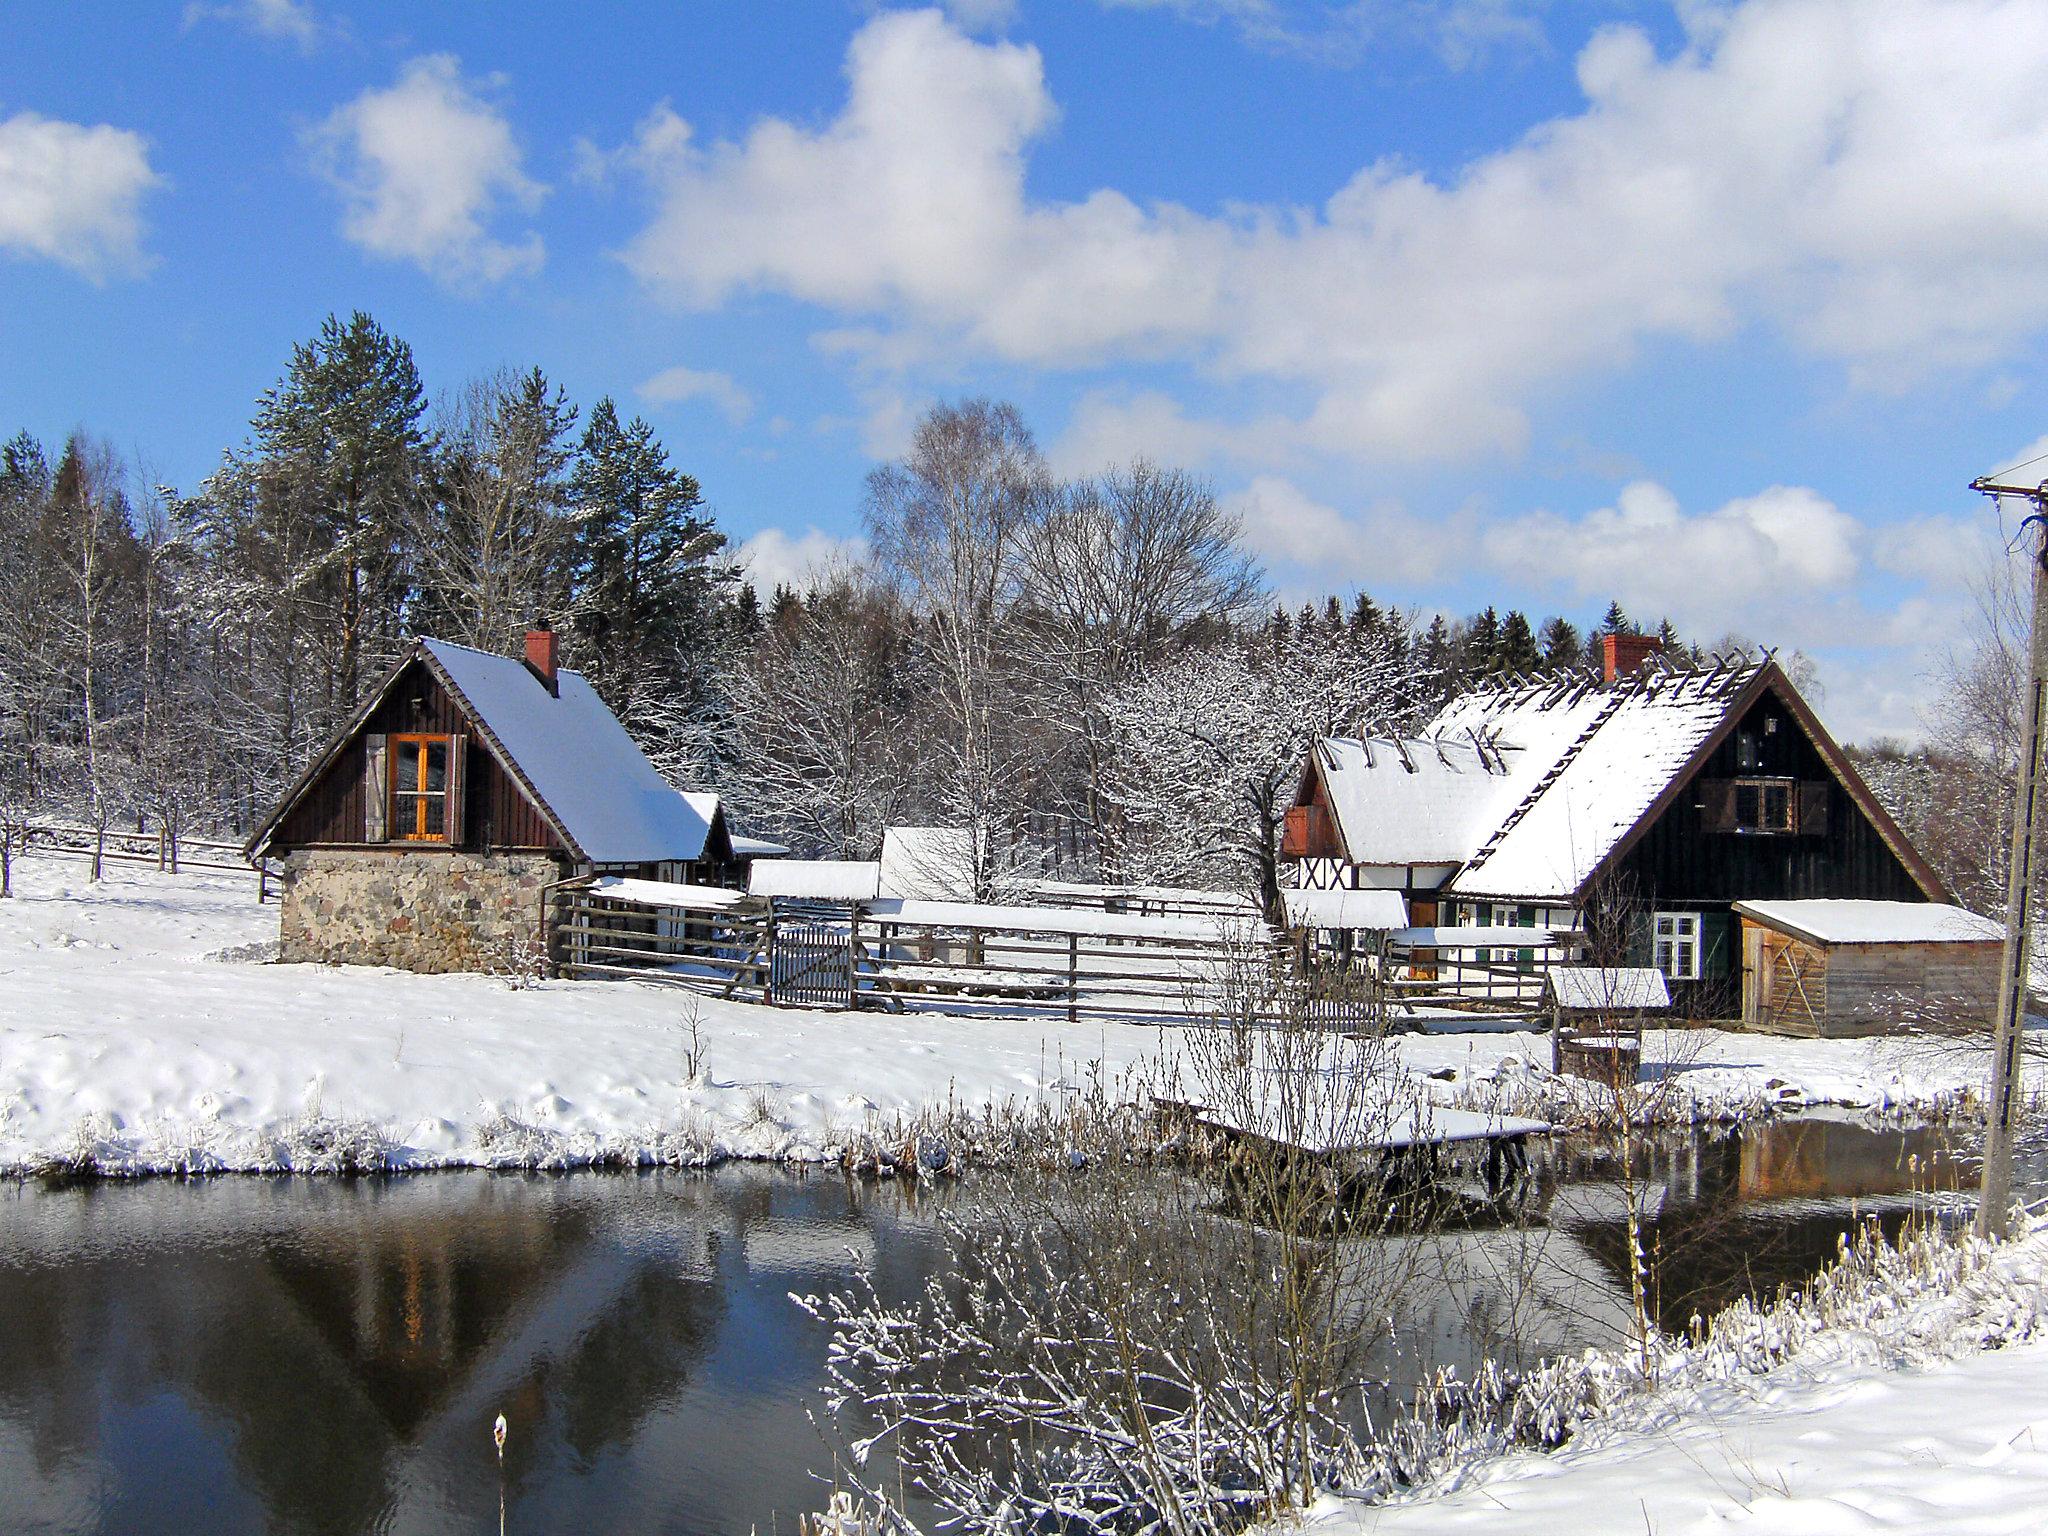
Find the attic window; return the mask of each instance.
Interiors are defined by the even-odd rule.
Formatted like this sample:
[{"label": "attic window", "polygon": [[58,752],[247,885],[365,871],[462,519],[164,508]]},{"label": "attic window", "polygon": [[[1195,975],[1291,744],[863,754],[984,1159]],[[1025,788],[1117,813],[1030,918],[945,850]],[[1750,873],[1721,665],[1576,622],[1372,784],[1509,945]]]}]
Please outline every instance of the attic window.
[{"label": "attic window", "polygon": [[448,842],[448,794],[451,736],[439,734],[402,734],[389,737],[390,767],[390,834],[393,840],[417,842]]},{"label": "attic window", "polygon": [[1734,787],[1734,818],[1736,831],[1763,834],[1788,834],[1796,832],[1798,803],[1795,781],[1788,779],[1736,779]]}]

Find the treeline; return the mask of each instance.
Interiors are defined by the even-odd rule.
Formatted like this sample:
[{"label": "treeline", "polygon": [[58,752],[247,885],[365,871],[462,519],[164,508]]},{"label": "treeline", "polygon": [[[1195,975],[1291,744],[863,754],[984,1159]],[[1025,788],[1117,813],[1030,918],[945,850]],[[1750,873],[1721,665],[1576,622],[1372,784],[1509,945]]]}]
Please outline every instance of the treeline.
[{"label": "treeline", "polygon": [[52,453],[24,434],[0,447],[0,810],[228,831],[250,828],[416,633],[509,653],[536,619],[556,627],[565,652],[677,782],[722,790],[745,828],[814,854],[872,856],[890,824],[969,826],[977,832],[976,885],[991,891],[1018,872],[1275,888],[1277,833],[1306,745],[1320,733],[1409,729],[1465,678],[1587,666],[1600,631],[1631,628],[1617,605],[1592,627],[1490,608],[1465,620],[1421,619],[1361,594],[1290,609],[1276,604],[1234,518],[1197,477],[1141,461],[1079,482],[1053,477],[1014,407],[975,400],[930,411],[905,457],[870,474],[863,502],[869,554],[761,602],[737,570],[697,485],[648,427],[604,398],[584,412],[537,368],[491,374],[431,403],[409,348],[363,314],[328,320],[256,403],[248,435],[192,493],[143,483],[109,446],[80,433]]}]

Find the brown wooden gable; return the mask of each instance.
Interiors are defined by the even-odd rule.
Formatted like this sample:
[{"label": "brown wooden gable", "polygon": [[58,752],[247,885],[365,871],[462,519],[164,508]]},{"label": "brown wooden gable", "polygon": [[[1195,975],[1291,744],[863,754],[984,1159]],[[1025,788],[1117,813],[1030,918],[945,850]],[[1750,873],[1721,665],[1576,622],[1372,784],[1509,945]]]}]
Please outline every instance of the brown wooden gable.
[{"label": "brown wooden gable", "polygon": [[433,847],[438,845],[368,842],[366,822],[366,737],[418,732],[467,736],[470,744],[464,756],[460,848],[571,852],[533,796],[504,767],[488,735],[417,650],[379,688],[371,704],[322,755],[252,846],[266,843],[278,851],[307,847]]}]

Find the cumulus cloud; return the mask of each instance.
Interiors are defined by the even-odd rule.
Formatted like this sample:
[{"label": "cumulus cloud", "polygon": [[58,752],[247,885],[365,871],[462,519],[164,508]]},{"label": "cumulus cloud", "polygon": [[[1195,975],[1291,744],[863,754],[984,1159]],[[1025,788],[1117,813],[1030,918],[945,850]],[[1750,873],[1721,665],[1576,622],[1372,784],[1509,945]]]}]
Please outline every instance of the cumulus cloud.
[{"label": "cumulus cloud", "polygon": [[766,528],[743,541],[734,556],[747,581],[764,601],[784,584],[800,592],[838,566],[857,563],[865,556],[866,542],[859,536],[844,537],[826,533],[813,526],[794,536],[779,528]]},{"label": "cumulus cloud", "polygon": [[734,425],[743,424],[752,414],[754,403],[752,395],[728,374],[713,370],[696,370],[680,365],[659,372],[641,383],[636,391],[640,397],[654,403],[675,403],[701,399],[713,405]]},{"label": "cumulus cloud", "polygon": [[1500,568],[1581,596],[1616,594],[1640,607],[1701,621],[1758,590],[1807,594],[1846,587],[1860,574],[1862,525],[1814,490],[1797,486],[1775,486],[1702,513],[1685,513],[1673,493],[1652,481],[1637,481],[1623,488],[1614,505],[1573,518],[1544,512],[1508,522],[1488,539],[1489,554]]},{"label": "cumulus cloud", "polygon": [[208,20],[222,20],[242,25],[262,36],[294,43],[303,51],[310,51],[319,41],[323,31],[322,23],[313,8],[302,0],[229,0],[225,3],[207,3],[203,0],[194,0],[184,10],[184,24],[188,28]]},{"label": "cumulus cloud", "polygon": [[521,154],[507,120],[462,74],[454,56],[440,54],[410,60],[393,86],[369,89],[330,115],[309,138],[323,172],[345,198],[344,236],[375,256],[410,262],[437,279],[460,287],[538,271],[545,255],[541,235],[531,230],[505,239],[492,234],[490,224],[507,205],[531,211],[547,190],[525,176]]},{"label": "cumulus cloud", "polygon": [[1531,398],[1559,381],[1621,369],[1650,341],[1709,342],[1762,323],[1863,385],[1896,388],[1933,369],[1978,366],[2022,351],[2048,319],[2048,109],[2048,10],[2027,0],[1752,0],[1732,7],[1682,7],[1687,42],[1663,55],[1639,28],[1603,29],[1576,61],[1582,106],[1439,179],[1390,159],[1365,165],[1317,207],[1243,206],[1213,214],[1103,188],[1075,201],[1033,197],[1026,186],[1029,154],[1058,116],[1035,48],[967,37],[938,10],[878,14],[849,45],[845,105],[821,125],[769,118],[738,140],[703,145],[673,111],[648,120],[630,155],[654,194],[654,215],[624,254],[643,281],[683,305],[715,306],[744,291],[781,293],[862,322],[895,352],[970,353],[1046,368],[1142,358],[1184,361],[1216,380],[1298,386],[1314,403],[1281,425],[1296,451],[1373,458],[1519,448]]},{"label": "cumulus cloud", "polygon": [[151,166],[145,140],[134,132],[105,125],[86,126],[22,111],[0,121],[0,251],[55,262],[98,280],[111,273],[134,273],[148,264],[142,250],[140,204],[144,195],[162,182]]}]

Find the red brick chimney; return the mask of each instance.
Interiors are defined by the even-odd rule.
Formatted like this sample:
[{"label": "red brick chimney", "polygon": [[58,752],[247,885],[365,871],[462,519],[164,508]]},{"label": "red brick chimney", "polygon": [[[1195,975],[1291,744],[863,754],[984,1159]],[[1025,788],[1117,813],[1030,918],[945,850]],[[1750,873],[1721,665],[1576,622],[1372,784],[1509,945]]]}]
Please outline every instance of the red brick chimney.
[{"label": "red brick chimney", "polygon": [[1601,674],[1603,684],[1611,685],[1623,678],[1636,675],[1651,655],[1661,652],[1663,642],[1658,637],[1634,633],[1616,634],[1611,633],[1600,636]]},{"label": "red brick chimney", "polygon": [[559,687],[557,674],[558,656],[556,635],[549,629],[532,629],[525,634],[524,656],[526,663],[552,695],[558,695]]}]

